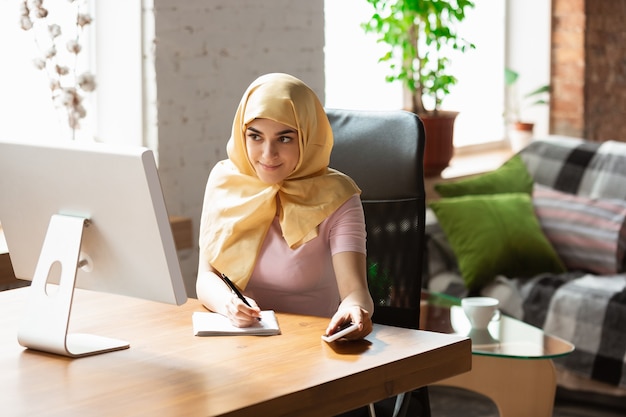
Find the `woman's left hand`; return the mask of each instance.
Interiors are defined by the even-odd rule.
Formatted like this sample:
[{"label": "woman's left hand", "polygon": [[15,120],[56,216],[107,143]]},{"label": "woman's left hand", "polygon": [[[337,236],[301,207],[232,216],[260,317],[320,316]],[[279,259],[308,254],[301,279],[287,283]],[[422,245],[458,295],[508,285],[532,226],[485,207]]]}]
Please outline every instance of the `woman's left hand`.
[{"label": "woman's left hand", "polygon": [[355,340],[362,339],[370,333],[371,333],[373,327],[371,318],[369,312],[359,306],[355,305],[348,307],[341,307],[333,316],[326,330],[326,334],[330,335],[336,332],[345,324],[354,323],[358,324],[358,329],[346,335],[345,338],[349,340]]}]

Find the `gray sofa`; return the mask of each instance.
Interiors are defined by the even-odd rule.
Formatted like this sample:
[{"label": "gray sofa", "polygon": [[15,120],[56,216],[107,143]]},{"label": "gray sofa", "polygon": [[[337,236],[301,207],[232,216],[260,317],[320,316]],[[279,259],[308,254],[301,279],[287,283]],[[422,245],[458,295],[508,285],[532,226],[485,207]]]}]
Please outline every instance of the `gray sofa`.
[{"label": "gray sofa", "polygon": [[[520,232],[512,232],[508,239],[513,244],[499,242],[471,262],[466,259],[477,254],[467,252],[476,249],[456,237],[465,225],[480,221],[481,213],[469,213],[469,218],[455,222],[449,218],[457,214],[436,203],[427,211],[428,261],[429,277],[426,285],[430,290],[458,296],[485,295],[499,298],[503,312],[542,328],[547,332],[573,342],[577,348],[572,354],[555,360],[560,393],[599,397],[602,402],[626,408],[626,270],[624,252],[626,245],[626,143],[611,141],[601,143],[560,136],[550,136],[543,139],[536,139],[511,159],[521,160],[532,180],[530,191],[521,174],[497,176],[507,169],[507,163],[488,179],[478,177],[479,185],[461,184],[460,191],[452,186],[452,196],[447,189],[437,189],[447,195],[439,201],[453,202],[504,194],[527,193],[542,236],[518,236]],[[548,257],[556,254],[561,266],[541,259],[547,251],[523,253],[520,242],[528,238],[535,249],[545,243],[533,239],[544,239],[554,251]],[[506,245],[511,260],[498,266],[493,257],[501,257]],[[497,218],[494,225],[480,227],[490,232],[506,228]],[[476,265],[486,265],[487,271],[475,271]],[[510,265],[519,265],[520,273]]]}]

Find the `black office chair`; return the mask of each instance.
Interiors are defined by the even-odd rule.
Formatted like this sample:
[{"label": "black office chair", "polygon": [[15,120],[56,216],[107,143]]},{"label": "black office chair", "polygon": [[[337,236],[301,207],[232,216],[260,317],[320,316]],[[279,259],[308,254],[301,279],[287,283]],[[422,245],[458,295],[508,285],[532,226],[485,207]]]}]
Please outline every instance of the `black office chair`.
[{"label": "black office chair", "polygon": [[[327,109],[335,140],[330,166],[352,177],[363,191],[361,196],[365,214],[367,237],[368,284],[375,303],[374,323],[417,329],[419,325],[420,301],[425,243],[424,229],[425,217],[425,195],[423,173],[423,158],[425,135],[421,120],[413,113],[402,111],[363,111]],[[431,416],[427,388],[426,387],[369,406],[370,414],[401,416],[408,415]]]}]

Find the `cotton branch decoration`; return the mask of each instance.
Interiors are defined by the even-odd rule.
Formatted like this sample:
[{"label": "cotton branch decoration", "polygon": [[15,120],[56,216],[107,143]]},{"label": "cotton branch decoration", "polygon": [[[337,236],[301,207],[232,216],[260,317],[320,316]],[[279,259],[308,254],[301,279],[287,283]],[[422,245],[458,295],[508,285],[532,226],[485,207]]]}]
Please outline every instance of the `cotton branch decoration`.
[{"label": "cotton branch decoration", "polygon": [[48,77],[52,100],[56,108],[66,115],[68,124],[71,130],[72,140],[75,139],[76,130],[80,128],[80,121],[86,117],[86,110],[83,104],[84,95],[96,89],[95,77],[89,71],[78,74],[77,70],[78,56],[82,48],[80,43],[84,28],[92,23],[92,18],[88,13],[81,13],[80,1],[68,0],[69,6],[74,8],[76,19],[63,27],[59,23],[50,22],[49,10],[44,7],[44,0],[24,0],[20,7],[20,25],[23,30],[33,32],[38,55],[33,61],[34,65],[39,69],[45,72]]}]

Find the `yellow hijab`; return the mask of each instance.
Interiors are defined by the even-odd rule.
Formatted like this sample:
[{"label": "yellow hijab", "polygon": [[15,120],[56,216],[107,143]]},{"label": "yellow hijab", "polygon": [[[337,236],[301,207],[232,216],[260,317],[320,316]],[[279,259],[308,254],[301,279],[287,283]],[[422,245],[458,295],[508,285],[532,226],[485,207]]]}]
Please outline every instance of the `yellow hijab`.
[{"label": "yellow hijab", "polygon": [[[360,190],[348,176],[328,167],[333,141],[332,130],[324,109],[314,92],[300,80],[290,75],[276,73],[262,76],[255,80],[244,93],[236,112],[227,149],[229,159],[221,161],[211,171],[206,188],[200,231],[200,249],[214,268],[228,276],[241,288],[245,288],[251,275],[264,239],[277,211],[276,198],[280,200],[279,220],[285,241],[292,249],[316,237],[318,226],[340,206]],[[280,184],[271,185],[261,182],[247,156],[245,140],[246,125],[256,118],[267,118],[286,125],[297,130],[300,155],[295,170]]]}]

